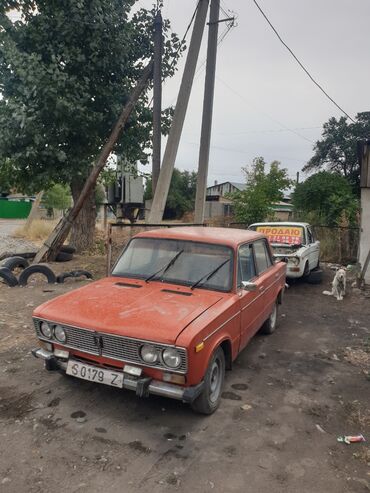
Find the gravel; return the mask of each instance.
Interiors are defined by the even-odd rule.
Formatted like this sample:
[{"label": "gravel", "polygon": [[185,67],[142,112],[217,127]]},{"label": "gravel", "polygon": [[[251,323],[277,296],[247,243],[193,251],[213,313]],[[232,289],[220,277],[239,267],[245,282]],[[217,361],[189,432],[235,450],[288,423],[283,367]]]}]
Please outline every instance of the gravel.
[{"label": "gravel", "polygon": [[36,251],[37,248],[32,242],[19,238],[12,237],[13,232],[21,225],[19,222],[7,221],[0,221],[0,259],[6,258],[7,254],[15,254],[19,253]]}]

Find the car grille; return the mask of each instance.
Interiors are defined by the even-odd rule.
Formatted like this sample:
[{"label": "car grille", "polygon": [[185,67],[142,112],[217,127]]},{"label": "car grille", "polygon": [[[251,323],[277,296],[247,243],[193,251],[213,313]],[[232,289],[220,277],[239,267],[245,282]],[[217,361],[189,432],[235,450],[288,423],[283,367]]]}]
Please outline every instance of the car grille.
[{"label": "car grille", "polygon": [[[43,320],[35,318],[33,319],[36,332],[39,339],[49,342],[55,342],[67,348],[76,349],[83,352],[94,355],[99,355],[116,360],[137,364],[144,366],[163,369],[180,373],[187,373],[187,354],[185,349],[181,348],[176,348],[180,353],[182,361],[180,367],[175,370],[166,367],[160,358],[156,363],[152,364],[143,363],[139,355],[139,351],[144,342],[152,345],[160,352],[168,346],[148,341],[135,339],[99,332],[58,324],[62,326],[66,332],[67,340],[65,344],[60,343],[54,339],[50,340],[44,337],[40,330],[40,325]],[[54,321],[49,323],[56,324]]]}]

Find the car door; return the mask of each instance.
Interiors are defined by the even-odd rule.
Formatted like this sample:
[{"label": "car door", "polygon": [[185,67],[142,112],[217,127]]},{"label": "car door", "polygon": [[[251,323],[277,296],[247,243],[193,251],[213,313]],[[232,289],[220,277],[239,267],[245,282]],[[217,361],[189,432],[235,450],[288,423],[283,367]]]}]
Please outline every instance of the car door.
[{"label": "car door", "polygon": [[[270,314],[273,302],[269,299],[271,290],[268,289],[270,285],[273,267],[273,263],[267,243],[265,239],[261,239],[251,243],[243,245],[239,248],[238,255],[238,291],[240,299],[241,311],[241,349],[245,347],[250,338],[256,333]],[[242,284],[243,281],[251,282],[256,285],[255,291],[250,291],[243,289]]]},{"label": "car door", "polygon": [[310,270],[312,270],[318,266],[319,258],[319,251],[320,245],[319,241],[316,241],[312,229],[308,225],[307,230],[307,240],[309,252],[308,257],[309,255],[309,264]]}]

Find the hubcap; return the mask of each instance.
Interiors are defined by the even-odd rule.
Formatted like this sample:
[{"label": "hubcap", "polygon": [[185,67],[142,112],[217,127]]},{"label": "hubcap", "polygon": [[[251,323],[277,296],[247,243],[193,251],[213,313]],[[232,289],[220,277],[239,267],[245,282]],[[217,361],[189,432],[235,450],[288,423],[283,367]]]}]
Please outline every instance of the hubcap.
[{"label": "hubcap", "polygon": [[209,399],[213,402],[217,401],[218,398],[220,393],[221,387],[222,376],[221,369],[221,363],[219,359],[217,359],[213,362],[210,375],[210,394]]}]

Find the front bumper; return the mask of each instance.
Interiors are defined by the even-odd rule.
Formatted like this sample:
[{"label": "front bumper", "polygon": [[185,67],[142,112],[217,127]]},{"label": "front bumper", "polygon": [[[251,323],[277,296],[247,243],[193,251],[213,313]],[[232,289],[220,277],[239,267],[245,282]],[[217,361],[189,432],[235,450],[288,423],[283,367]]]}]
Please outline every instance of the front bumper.
[{"label": "front bumper", "polygon": [[[134,378],[131,376],[124,377],[123,382],[123,388],[135,391],[138,396],[142,397],[147,396],[150,394],[171,398],[176,400],[180,400],[186,403],[191,403],[199,396],[202,391],[204,383],[202,382],[196,386],[184,387],[148,378]],[[37,358],[44,360],[45,364],[45,368],[49,371],[66,371],[67,367],[67,361],[59,359],[51,352],[42,348],[37,348],[32,350],[32,354]]]}]

